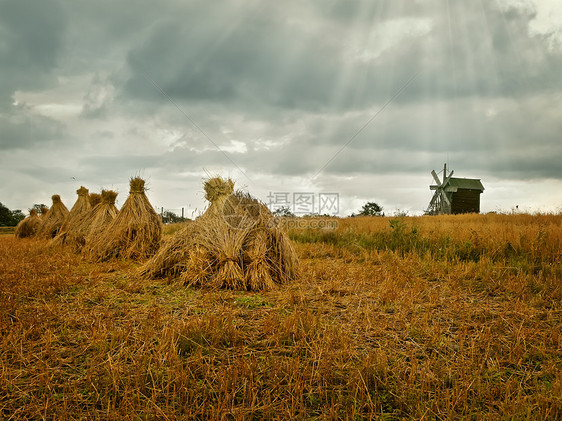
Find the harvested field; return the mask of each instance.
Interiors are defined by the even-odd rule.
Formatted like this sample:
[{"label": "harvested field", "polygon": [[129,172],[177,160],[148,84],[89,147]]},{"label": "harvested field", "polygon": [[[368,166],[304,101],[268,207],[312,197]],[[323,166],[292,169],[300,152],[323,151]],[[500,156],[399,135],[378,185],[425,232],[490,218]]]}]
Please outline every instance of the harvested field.
[{"label": "harvested field", "polygon": [[301,277],[264,293],[188,288],[178,279],[146,280],[137,278],[139,264],[124,259],[92,264],[64,247],[48,247],[46,239],[18,239],[9,234],[0,238],[0,419],[341,419],[560,419],[562,415],[562,215],[469,215],[409,218],[352,218],[336,220],[338,229],[321,229],[303,219],[287,222],[301,265]]}]

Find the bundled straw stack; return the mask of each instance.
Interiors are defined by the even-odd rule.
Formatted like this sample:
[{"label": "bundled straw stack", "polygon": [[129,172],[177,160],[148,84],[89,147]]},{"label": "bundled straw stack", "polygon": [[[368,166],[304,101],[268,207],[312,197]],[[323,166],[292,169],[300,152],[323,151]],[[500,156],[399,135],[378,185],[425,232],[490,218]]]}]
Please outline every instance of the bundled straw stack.
[{"label": "bundled straw stack", "polygon": [[[200,224],[189,222],[186,226],[170,238],[164,240],[157,254],[146,263],[141,269],[141,276],[149,278],[156,277],[170,276],[175,277],[186,271],[193,246],[193,239],[195,236],[195,232],[199,231]],[[198,220],[210,218],[213,215],[219,215],[222,211],[222,207],[227,198],[234,192],[234,182],[229,179],[223,179],[219,177],[208,179],[204,184],[205,198],[210,202],[210,206],[206,211]]]},{"label": "bundled straw stack", "polygon": [[137,177],[130,181],[130,193],[122,208],[118,214],[97,238],[93,239],[88,245],[89,254],[96,260],[101,261],[116,257],[128,258],[137,260],[148,258],[155,254],[159,247],[162,233],[162,221],[150,203],[145,193],[145,181]]},{"label": "bundled straw stack", "polygon": [[296,278],[298,271],[298,259],[287,235],[276,223],[275,219],[267,207],[249,195],[241,192],[233,192],[233,181],[214,178],[205,183],[206,198],[211,201],[211,205],[201,217],[188,225],[163,244],[158,253],[141,268],[141,276],[148,277],[178,276],[185,284],[213,288],[226,288],[242,290],[267,290]]},{"label": "bundled straw stack", "polygon": [[67,238],[87,216],[91,209],[91,205],[89,199],[89,190],[82,186],[76,191],[78,197],[75,203],[71,209],[57,235],[53,240],[53,243],[59,245],[65,244]]},{"label": "bundled straw stack", "polygon": [[67,236],[66,243],[72,246],[77,252],[81,251],[85,244],[85,239],[94,225],[99,226],[100,231],[103,228],[117,215],[118,211],[115,205],[116,192],[103,190],[101,194],[94,193],[90,194],[89,200],[92,207],[86,216],[79,221],[71,232]]},{"label": "bundled straw stack", "polygon": [[51,207],[43,218],[42,224],[37,234],[39,237],[48,238],[52,238],[56,236],[63,224],[69,212],[65,205],[63,204],[59,195],[52,195],[52,201],[53,203]]},{"label": "bundled straw stack", "polygon": [[74,240],[77,249],[83,248],[84,253],[92,255],[93,251],[91,245],[96,243],[99,239],[103,237],[104,233],[108,226],[115,218],[118,214],[118,210],[115,205],[117,193],[111,190],[103,190],[101,194],[101,201],[97,206],[93,208],[90,215],[79,228],[76,236]]},{"label": "bundled straw stack", "polygon": [[18,223],[15,230],[15,236],[18,238],[34,237],[41,224],[41,220],[38,214],[36,209],[30,209],[30,215],[23,220]]}]

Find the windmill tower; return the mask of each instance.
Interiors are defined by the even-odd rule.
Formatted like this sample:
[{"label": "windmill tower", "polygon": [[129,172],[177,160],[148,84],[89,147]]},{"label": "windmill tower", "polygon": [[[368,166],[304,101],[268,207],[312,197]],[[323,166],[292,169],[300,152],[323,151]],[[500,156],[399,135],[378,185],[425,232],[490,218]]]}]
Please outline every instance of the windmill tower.
[{"label": "windmill tower", "polygon": [[447,166],[445,163],[443,171],[443,180],[440,180],[436,172],[432,169],[431,173],[436,183],[435,185],[430,185],[430,190],[435,191],[433,196],[425,213],[430,215],[445,214],[480,213],[480,194],[485,190],[480,179],[455,178],[452,177],[454,170],[447,174]]},{"label": "windmill tower", "polygon": [[445,162],[443,172],[443,181],[440,180],[434,169],[431,173],[436,183],[435,185],[430,185],[430,190],[435,191],[433,196],[425,213],[434,215],[437,214],[447,214],[451,213],[451,199],[446,190],[449,180],[455,171],[450,172],[449,176],[447,176],[447,166]]}]

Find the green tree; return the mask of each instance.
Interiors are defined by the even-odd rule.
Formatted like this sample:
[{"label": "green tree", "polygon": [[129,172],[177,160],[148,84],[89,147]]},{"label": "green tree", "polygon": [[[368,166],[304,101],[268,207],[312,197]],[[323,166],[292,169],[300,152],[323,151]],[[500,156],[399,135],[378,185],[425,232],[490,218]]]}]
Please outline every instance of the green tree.
[{"label": "green tree", "polygon": [[273,215],[277,217],[292,217],[296,216],[292,213],[289,207],[285,206],[278,208],[273,211]]},{"label": "green tree", "polygon": [[182,217],[177,215],[173,212],[169,211],[165,211],[162,215],[162,222],[165,224],[172,223],[183,222],[187,219]]},{"label": "green tree", "polygon": [[383,209],[383,207],[374,202],[368,202],[364,205],[363,205],[362,209],[359,213],[360,216],[384,216]]},{"label": "green tree", "polygon": [[16,210],[12,211],[0,202],[0,226],[16,226],[19,222],[25,218],[25,216],[20,210]]},{"label": "green tree", "polygon": [[40,216],[41,213],[41,207],[47,208],[49,207],[44,204],[34,204],[32,208],[33,209],[35,209]]}]

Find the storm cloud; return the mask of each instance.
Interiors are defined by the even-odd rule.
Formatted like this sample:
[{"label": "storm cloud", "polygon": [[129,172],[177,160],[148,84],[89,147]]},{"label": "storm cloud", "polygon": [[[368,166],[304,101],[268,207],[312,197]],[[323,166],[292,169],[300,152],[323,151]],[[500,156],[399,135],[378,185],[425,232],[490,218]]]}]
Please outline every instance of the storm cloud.
[{"label": "storm cloud", "polygon": [[161,2],[135,1],[85,3],[65,1],[0,1],[0,122],[1,178],[21,180],[21,184],[1,183],[2,202],[22,209],[42,200],[49,189],[72,197],[76,182],[96,188],[111,185],[126,191],[127,178],[140,172],[152,181],[154,200],[166,207],[189,206],[202,208],[201,179],[213,172],[232,176],[264,201],[269,191],[339,191],[344,213],[366,200],[377,200],[389,207],[418,212],[429,202],[430,169],[439,169],[446,160],[458,176],[482,178],[487,190],[482,199],[484,211],[511,207],[518,197],[509,194],[486,198],[505,186],[532,201],[537,210],[561,208],[562,199],[546,199],[536,185],[558,189],[562,180],[561,104],[562,62],[561,10],[556,2],[547,0],[445,1],[390,1],[342,0],[275,3],[255,0],[210,2],[166,0]]}]

